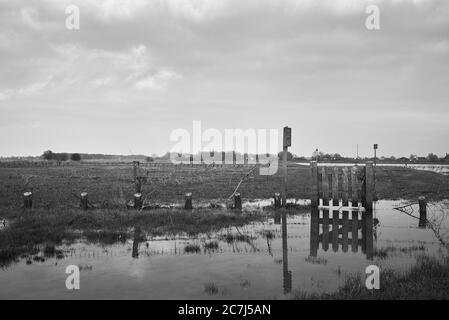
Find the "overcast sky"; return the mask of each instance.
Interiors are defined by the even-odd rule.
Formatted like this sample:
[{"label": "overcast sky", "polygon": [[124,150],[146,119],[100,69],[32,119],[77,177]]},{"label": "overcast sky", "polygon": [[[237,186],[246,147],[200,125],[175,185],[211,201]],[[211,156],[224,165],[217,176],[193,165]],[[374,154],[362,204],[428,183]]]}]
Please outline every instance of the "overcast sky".
[{"label": "overcast sky", "polygon": [[[372,154],[372,143],[379,143],[379,155],[426,155],[431,151],[443,156],[449,149],[449,0],[422,1],[204,0],[105,1],[73,0],[10,1],[0,0],[0,155],[38,155],[48,148],[54,151],[125,154],[160,154],[171,149],[170,134],[176,128],[192,129],[192,120],[201,120],[204,128],[248,128],[263,129],[292,127],[293,138],[292,152],[309,157],[316,147],[325,152],[338,152],[344,155],[355,155],[357,143],[362,156]],[[376,3],[380,9],[380,30],[370,31],[365,28],[365,7]],[[80,30],[67,30],[65,8],[70,4],[78,5],[81,15]]]}]

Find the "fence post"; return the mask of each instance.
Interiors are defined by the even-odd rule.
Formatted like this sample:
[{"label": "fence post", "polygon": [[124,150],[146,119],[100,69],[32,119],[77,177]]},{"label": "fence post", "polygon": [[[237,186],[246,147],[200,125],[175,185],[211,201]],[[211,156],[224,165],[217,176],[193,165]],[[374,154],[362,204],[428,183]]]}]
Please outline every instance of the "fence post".
[{"label": "fence post", "polygon": [[318,169],[316,160],[310,163],[312,180],[312,185],[310,197],[311,201],[311,207],[310,240],[310,256],[316,257],[317,255],[319,239],[319,214],[318,203],[319,199],[318,180]]},{"label": "fence post", "polygon": [[283,153],[282,157],[283,163],[283,172],[284,178],[282,192],[282,206],[285,208],[287,204],[287,165],[288,151],[288,147],[291,146],[291,128],[287,127],[283,127]]},{"label": "fence post", "polygon": [[193,209],[192,202],[192,192],[191,194],[190,192],[185,194],[185,205],[184,209],[190,210]]},{"label": "fence post", "polygon": [[31,209],[32,207],[32,192],[26,192],[23,194],[24,204],[24,208],[27,209]]},{"label": "fence post", "polygon": [[373,163],[370,161],[366,163],[365,172],[365,181],[364,188],[361,188],[364,190],[364,194],[362,199],[363,205],[366,208],[367,212],[372,212],[373,207],[374,191],[374,185],[373,187],[374,179],[374,174]]},{"label": "fence post", "polygon": [[274,196],[274,207],[276,208],[280,208],[281,206],[281,198],[280,193],[275,193]]},{"label": "fence post", "polygon": [[141,193],[135,193],[134,196],[134,208],[138,210],[142,208],[142,197]]},{"label": "fence post", "polygon": [[424,196],[420,196],[419,199],[419,227],[421,228],[425,228],[427,224],[427,204],[426,199]]},{"label": "fence post", "polygon": [[133,161],[133,178],[135,182],[137,178],[137,168],[140,164],[139,161]]},{"label": "fence post", "polygon": [[84,192],[83,191],[80,195],[80,205],[83,210],[87,210],[88,208],[88,193]]},{"label": "fence post", "polygon": [[234,209],[241,210],[242,208],[242,204],[241,197],[240,193],[235,193],[234,198]]},{"label": "fence post", "polygon": [[361,216],[365,218],[362,221],[365,231],[364,234],[362,228],[362,234],[364,241],[364,245],[367,259],[372,260],[373,258],[373,211],[374,189],[374,174],[373,163],[369,161],[366,163],[365,172],[365,184],[364,188],[365,193],[363,196],[362,201],[366,203],[364,205],[367,211]]},{"label": "fence post", "polygon": [[135,192],[137,193],[141,193],[142,185],[142,181],[141,177],[136,177],[135,180]]}]

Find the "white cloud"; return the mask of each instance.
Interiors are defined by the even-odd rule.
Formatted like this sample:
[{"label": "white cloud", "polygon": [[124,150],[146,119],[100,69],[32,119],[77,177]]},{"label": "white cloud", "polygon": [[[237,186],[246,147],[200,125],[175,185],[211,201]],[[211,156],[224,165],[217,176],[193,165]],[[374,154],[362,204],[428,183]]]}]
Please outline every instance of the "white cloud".
[{"label": "white cloud", "polygon": [[153,75],[148,76],[138,81],[135,85],[137,89],[145,89],[158,90],[165,89],[169,83],[174,80],[180,79],[181,77],[180,75],[174,72],[167,70],[162,70]]}]

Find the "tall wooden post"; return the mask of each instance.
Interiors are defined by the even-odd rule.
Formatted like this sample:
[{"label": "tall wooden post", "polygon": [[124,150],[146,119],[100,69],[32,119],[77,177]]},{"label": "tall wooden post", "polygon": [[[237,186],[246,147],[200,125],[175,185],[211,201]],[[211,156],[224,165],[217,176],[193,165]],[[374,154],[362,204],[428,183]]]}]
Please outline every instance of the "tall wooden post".
[{"label": "tall wooden post", "polygon": [[424,196],[420,196],[419,199],[419,227],[421,228],[425,228],[427,224],[427,206],[426,199]]},{"label": "tall wooden post", "polygon": [[141,193],[135,193],[134,196],[134,209],[139,210],[142,208],[142,197]]},{"label": "tall wooden post", "polygon": [[318,180],[318,169],[316,161],[312,161],[310,165],[311,169],[312,181],[312,185],[310,197],[311,201],[311,211],[310,234],[310,256],[316,257],[318,249],[319,225],[319,214],[318,203],[319,199]]},{"label": "tall wooden post", "polygon": [[137,178],[137,170],[139,165],[140,165],[139,161],[133,161],[133,178],[135,182]]},{"label": "tall wooden post", "polygon": [[364,206],[367,212],[361,214],[365,215],[364,219],[362,219],[363,226],[365,231],[363,239],[367,257],[369,260],[373,259],[373,211],[374,189],[374,171],[372,162],[367,162],[365,169],[365,175],[364,194],[362,200]]},{"label": "tall wooden post", "polygon": [[234,196],[234,209],[241,210],[242,208],[242,204],[241,197],[240,193],[235,193]]},{"label": "tall wooden post", "polygon": [[25,192],[23,195],[24,205],[24,209],[31,209],[32,207],[32,192]]},{"label": "tall wooden post", "polygon": [[378,144],[374,144],[374,162],[373,179],[373,185],[374,201],[378,201],[376,189],[376,178],[377,160],[377,154]]},{"label": "tall wooden post", "polygon": [[282,157],[283,163],[283,171],[284,179],[282,191],[282,205],[285,209],[287,202],[287,163],[288,151],[288,147],[291,146],[291,128],[287,127],[283,127],[283,153]]},{"label": "tall wooden post", "polygon": [[87,210],[88,208],[88,193],[84,192],[83,191],[80,195],[80,206],[83,210]]},{"label": "tall wooden post", "polygon": [[280,208],[281,206],[281,197],[280,193],[275,193],[274,196],[274,207],[276,208]]},{"label": "tall wooden post", "polygon": [[185,196],[185,204],[184,208],[187,210],[189,210],[193,209],[192,202],[192,193],[186,193]]},{"label": "tall wooden post", "polygon": [[288,248],[287,237],[288,239],[287,230],[287,218],[285,210],[282,214],[282,223],[281,227],[282,231],[282,242],[283,260],[282,258],[283,264],[283,282],[284,294],[291,292],[292,286],[292,273],[288,268]]},{"label": "tall wooden post", "polygon": [[142,191],[141,192],[142,186],[142,181],[141,177],[136,177],[135,180],[135,193],[141,193]]}]

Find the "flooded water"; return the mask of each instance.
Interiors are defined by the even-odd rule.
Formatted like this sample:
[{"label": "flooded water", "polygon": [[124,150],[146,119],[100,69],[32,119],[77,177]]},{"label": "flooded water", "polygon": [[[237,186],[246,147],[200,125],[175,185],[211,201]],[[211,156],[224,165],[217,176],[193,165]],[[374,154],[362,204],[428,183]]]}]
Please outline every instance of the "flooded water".
[{"label": "flooded water", "polygon": [[[0,299],[226,299],[290,299],[295,290],[314,292],[332,291],[344,282],[345,276],[350,273],[364,274],[365,267],[372,264],[404,271],[414,263],[416,255],[422,254],[437,255],[439,248],[437,241],[430,230],[417,228],[419,221],[392,208],[405,204],[400,201],[378,201],[372,220],[374,231],[371,235],[361,233],[361,239],[353,246],[350,238],[333,248],[332,235],[328,244],[323,235],[311,240],[311,223],[310,214],[300,214],[266,219],[262,222],[252,223],[238,228],[232,227],[193,238],[183,236],[150,238],[142,236],[140,230],[136,227],[134,240],[119,244],[103,246],[82,242],[60,247],[64,252],[64,259],[50,258],[42,262],[28,262],[24,259],[0,271]],[[65,285],[66,277],[65,270],[68,265],[80,266],[80,290],[68,291]],[[387,248],[389,254],[387,258],[374,254],[381,248]]]}]

